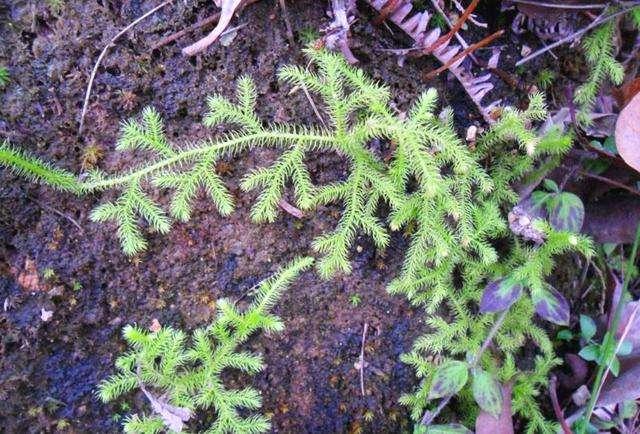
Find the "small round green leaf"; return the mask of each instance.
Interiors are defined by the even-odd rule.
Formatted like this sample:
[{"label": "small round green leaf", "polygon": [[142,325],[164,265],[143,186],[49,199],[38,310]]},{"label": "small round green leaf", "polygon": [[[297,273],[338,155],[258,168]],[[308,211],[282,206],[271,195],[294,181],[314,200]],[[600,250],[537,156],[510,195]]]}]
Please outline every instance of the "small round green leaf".
[{"label": "small round green leaf", "polygon": [[618,349],[616,354],[619,356],[626,356],[630,354],[633,349],[633,345],[631,341],[627,340],[626,340],[621,343],[621,344]]},{"label": "small round green leaf", "polygon": [[497,418],[499,417],[502,407],[502,395],[499,382],[489,373],[478,368],[473,374],[472,390],[474,398],[482,410],[483,410]]},{"label": "small round green leaf", "polygon": [[580,323],[581,335],[587,342],[595,335],[597,327],[593,319],[586,315],[580,314]]},{"label": "small round green leaf", "polygon": [[438,367],[434,375],[428,399],[434,399],[454,395],[461,390],[468,380],[468,367],[466,363],[459,361],[450,361],[444,363]]},{"label": "small round green leaf", "polygon": [[543,180],[543,184],[544,188],[551,192],[556,193],[558,193],[560,190],[557,184],[554,180],[548,178]]},{"label": "small round green leaf", "polygon": [[583,225],[585,212],[583,203],[580,198],[574,194],[565,192],[556,195],[549,203],[549,223],[557,230],[564,230],[579,233]]},{"label": "small round green leaf", "polygon": [[556,338],[560,340],[568,341],[572,340],[574,336],[570,329],[563,329],[558,332]]},{"label": "small round green leaf", "polygon": [[578,355],[587,361],[595,361],[599,358],[600,352],[599,347],[600,346],[596,345],[591,344],[593,345],[587,345],[586,347],[582,348]]}]

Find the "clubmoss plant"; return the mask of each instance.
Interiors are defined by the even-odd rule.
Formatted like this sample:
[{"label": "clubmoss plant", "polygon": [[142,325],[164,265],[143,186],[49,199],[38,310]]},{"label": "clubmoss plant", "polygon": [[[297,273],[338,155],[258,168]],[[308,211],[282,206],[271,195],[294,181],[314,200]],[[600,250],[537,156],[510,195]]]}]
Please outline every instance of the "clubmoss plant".
[{"label": "clubmoss plant", "polygon": [[[579,108],[578,119],[582,124],[591,124],[589,116],[593,110],[598,92],[607,79],[616,86],[623,83],[625,73],[623,65],[616,60],[616,34],[619,28],[616,21],[610,20],[595,29],[583,39],[582,45],[589,68],[587,80],[577,89],[574,99]],[[640,29],[640,7],[634,7],[626,14],[636,28]],[[612,5],[605,11],[607,14],[619,11],[618,5]]]},{"label": "clubmoss plant", "polygon": [[[97,221],[115,220],[125,253],[133,255],[147,247],[139,225],[140,216],[157,232],[168,232],[172,219],[189,220],[193,199],[200,188],[206,190],[221,214],[233,212],[233,199],[215,170],[217,161],[255,147],[279,148],[282,152],[271,165],[254,170],[243,178],[242,189],[260,192],[250,215],[257,222],[272,222],[279,216],[278,202],[291,184],[296,205],[305,211],[330,203],[342,204],[342,214],[335,229],[316,238],[312,246],[322,255],[317,267],[322,278],[350,270],[350,250],[358,232],[370,236],[377,248],[387,247],[390,239],[384,217],[393,231],[406,226],[409,240],[402,269],[389,286],[389,292],[406,295],[411,302],[425,311],[426,332],[403,359],[414,367],[422,382],[414,393],[403,398],[419,424],[425,409],[442,408],[456,394],[465,405],[474,400],[483,408],[498,408],[484,397],[496,397],[495,388],[505,382],[513,383],[513,410],[529,421],[528,432],[550,432],[554,427],[544,419],[536,401],[550,371],[558,362],[547,334],[534,315],[558,323],[566,322],[569,304],[549,283],[555,256],[571,251],[591,254],[590,242],[576,233],[555,229],[545,221],[532,222],[542,239],[536,245],[510,232],[506,215],[519,198],[511,185],[550,160],[557,159],[571,147],[571,137],[552,130],[540,137],[534,126],[548,116],[542,95],[532,94],[527,110],[504,108],[500,119],[472,147],[461,140],[454,130],[451,110],[437,111],[437,95],[434,89],[426,91],[406,113],[399,114],[392,108],[390,91],[347,64],[341,56],[309,48],[311,68],[284,67],[279,74],[282,80],[320,96],[328,123],[326,127],[306,127],[288,124],[264,125],[253,112],[258,92],[249,78],[239,80],[235,103],[221,96],[211,96],[205,124],[210,127],[225,127],[227,132],[199,143],[179,146],[168,141],[159,115],[152,109],[144,110],[141,119],[124,123],[118,150],[138,149],[151,155],[148,161],[121,174],[109,176],[97,171],[81,182],[67,172],[53,169],[36,158],[28,157],[6,144],[0,148],[0,163],[36,180],[81,194],[114,189],[122,192],[120,198],[97,207],[91,217]],[[344,178],[327,185],[315,185],[303,161],[319,152],[337,152],[350,166]],[[455,365],[455,388],[433,388],[439,367]],[[150,198],[147,192],[153,187],[173,191],[168,213]],[[539,348],[531,369],[518,370],[522,348],[533,343]],[[384,159],[372,144],[373,140],[390,146],[391,155]],[[391,214],[383,215],[380,204],[385,202]]]},{"label": "clubmoss plant", "polygon": [[269,419],[261,415],[247,415],[247,411],[257,411],[261,405],[260,392],[250,387],[234,390],[226,388],[221,376],[225,370],[232,369],[249,374],[260,372],[264,366],[262,356],[238,349],[251,335],[260,330],[267,332],[280,332],[285,327],[279,318],[270,313],[283,292],[300,273],[311,266],[313,259],[308,257],[295,260],[273,277],[262,282],[255,291],[253,302],[245,309],[241,310],[233,303],[224,299],[217,301],[218,312],[214,321],[206,327],[195,330],[188,340],[185,332],[164,326],[159,331],[150,332],[136,326],[125,326],[123,335],[131,349],[115,361],[119,372],[100,384],[98,394],[102,402],[112,401],[134,390],[141,390],[149,402],[152,413],[140,416],[136,414],[126,418],[124,422],[124,432],[153,433],[169,430],[180,432],[195,413],[215,412],[215,420],[206,432],[211,434],[238,433],[263,433],[270,429]]}]

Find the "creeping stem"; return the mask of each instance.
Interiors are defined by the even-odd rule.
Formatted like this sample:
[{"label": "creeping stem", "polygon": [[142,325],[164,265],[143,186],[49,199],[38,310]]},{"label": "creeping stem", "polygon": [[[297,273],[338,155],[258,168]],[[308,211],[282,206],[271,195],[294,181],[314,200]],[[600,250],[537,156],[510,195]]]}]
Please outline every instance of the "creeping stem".
[{"label": "creeping stem", "polygon": [[94,181],[84,182],[80,184],[80,191],[87,193],[98,190],[102,190],[125,184],[137,179],[141,179],[152,173],[156,172],[160,170],[191,159],[199,155],[208,153],[221,151],[243,145],[243,144],[258,141],[293,141],[319,143],[317,142],[329,143],[335,141],[335,138],[319,134],[305,134],[274,132],[267,131],[235,138],[222,142],[217,142],[204,146],[186,150],[127,174]]}]

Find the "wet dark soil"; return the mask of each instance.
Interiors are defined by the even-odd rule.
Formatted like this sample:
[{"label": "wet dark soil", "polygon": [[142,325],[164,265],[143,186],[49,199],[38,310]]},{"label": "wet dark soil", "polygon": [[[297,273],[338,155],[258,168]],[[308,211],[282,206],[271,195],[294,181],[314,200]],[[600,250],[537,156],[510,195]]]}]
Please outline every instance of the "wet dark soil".
[{"label": "wet dark soil", "polygon": [[[123,404],[103,405],[94,396],[96,384],[113,372],[114,358],[125,348],[119,331],[127,322],[149,326],[155,317],[161,324],[190,329],[206,324],[214,314],[215,300],[221,297],[240,298],[246,290],[294,257],[310,253],[310,240],[336,223],[330,207],[300,220],[284,213],[274,224],[251,224],[248,213],[254,196],[241,192],[237,184],[244,173],[274,157],[268,152],[255,152],[227,164],[225,176],[239,206],[233,215],[224,219],[204,197],[199,200],[189,223],[176,223],[168,236],[149,234],[149,251],[132,259],[123,256],[111,225],[97,225],[87,218],[91,209],[102,200],[101,195],[78,198],[24,181],[5,171],[0,171],[0,301],[5,303],[0,315],[0,419],[3,432],[117,432],[119,415],[129,413]],[[292,96],[276,80],[275,73],[281,65],[302,62],[300,35],[326,25],[325,5],[312,0],[287,3],[297,44],[290,47],[277,2],[261,1],[245,10],[235,22],[246,24],[227,48],[218,44],[194,60],[183,57],[179,49],[202,35],[195,33],[154,51],[153,43],[215,12],[211,1],[179,2],[145,21],[112,48],[97,76],[83,138],[75,136],[87,78],[96,58],[111,36],[158,2],[133,0],[65,0],[59,15],[52,13],[43,1],[11,0],[0,2],[0,63],[8,66],[12,81],[0,94],[0,135],[22,148],[77,173],[92,164],[85,150],[91,149],[99,167],[112,173],[130,165],[130,156],[113,152],[120,121],[153,104],[165,118],[168,134],[179,142],[193,141],[210,134],[201,124],[206,97],[216,92],[231,96],[235,79],[243,73],[255,77],[260,95],[259,110],[264,121],[287,120],[308,124],[317,123],[312,110],[300,92]],[[402,239],[386,252],[377,252],[364,237],[353,252],[354,273],[323,282],[311,271],[302,276],[284,296],[276,311],[287,325],[284,334],[253,337],[248,346],[264,354],[267,368],[252,381],[264,396],[263,411],[272,416],[273,432],[409,432],[412,427],[406,410],[397,403],[400,395],[416,386],[412,370],[398,360],[422,328],[421,318],[402,297],[387,295],[385,286],[398,270],[401,259]],[[400,47],[403,39],[362,19],[354,27],[354,50],[366,72],[390,85],[401,111],[427,86],[417,77],[437,65],[429,58],[413,60],[400,69],[393,56],[378,49]],[[455,83],[442,76],[433,82],[464,125],[477,116]],[[340,176],[344,168],[339,158],[326,156],[309,163],[316,177]],[[370,324],[364,356],[368,364],[365,377],[366,397],[361,396],[357,363],[364,323]],[[355,294],[362,300],[356,307],[351,301]],[[134,410],[145,402],[138,396]]]}]

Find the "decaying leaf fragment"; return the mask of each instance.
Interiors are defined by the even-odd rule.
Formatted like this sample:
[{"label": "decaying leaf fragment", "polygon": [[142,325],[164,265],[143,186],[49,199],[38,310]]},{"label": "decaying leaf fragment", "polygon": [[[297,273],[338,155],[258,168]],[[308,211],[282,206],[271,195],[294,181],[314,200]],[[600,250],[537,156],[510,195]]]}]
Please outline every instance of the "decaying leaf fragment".
[{"label": "decaying leaf fragment", "polygon": [[162,397],[156,397],[152,394],[141,384],[141,389],[150,402],[153,409],[163,420],[165,424],[171,431],[178,432],[182,432],[184,425],[184,423],[190,419],[192,415],[192,411],[187,408],[177,407],[170,404]]},{"label": "decaying leaf fragment", "polygon": [[227,27],[231,20],[235,11],[245,3],[244,0],[214,0],[217,6],[221,7],[220,17],[216,26],[210,34],[193,44],[187,47],[182,50],[183,54],[188,56],[192,56],[202,51],[218,39]]},{"label": "decaying leaf fragment", "polygon": [[618,117],[616,125],[615,134],[616,146],[620,155],[629,166],[640,172],[640,94],[636,94],[622,111]]}]

